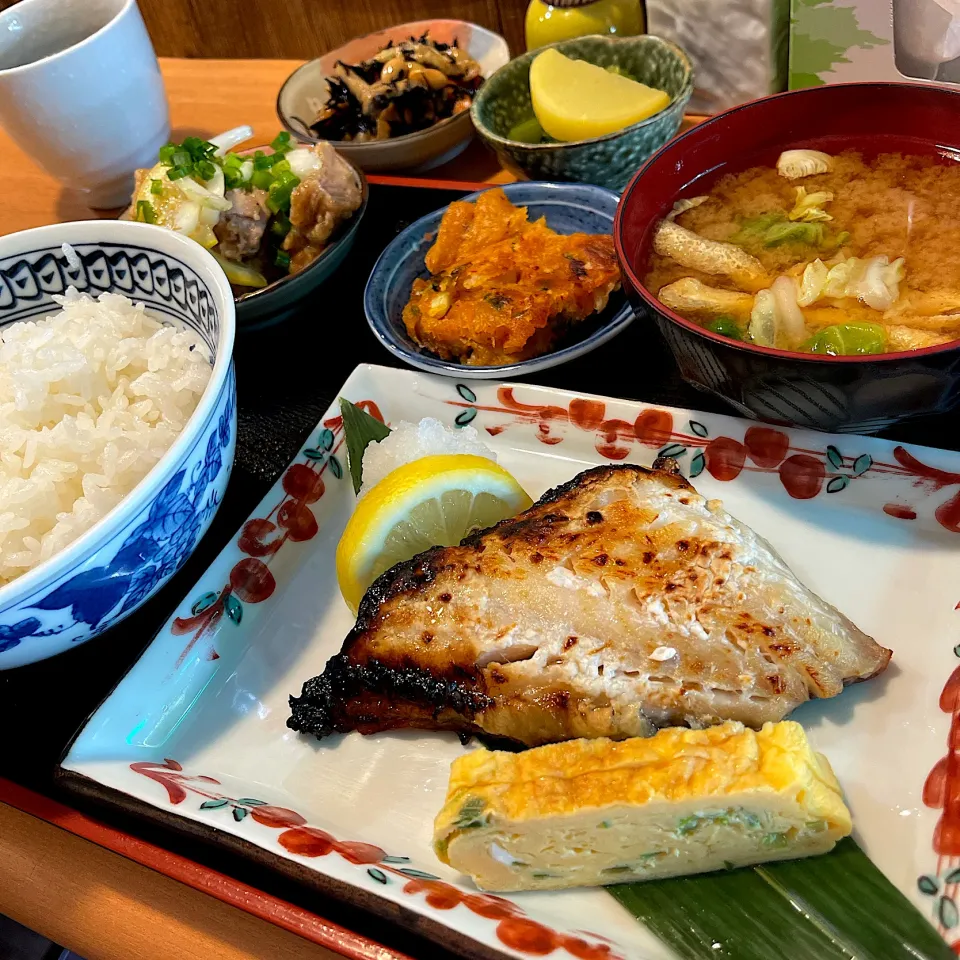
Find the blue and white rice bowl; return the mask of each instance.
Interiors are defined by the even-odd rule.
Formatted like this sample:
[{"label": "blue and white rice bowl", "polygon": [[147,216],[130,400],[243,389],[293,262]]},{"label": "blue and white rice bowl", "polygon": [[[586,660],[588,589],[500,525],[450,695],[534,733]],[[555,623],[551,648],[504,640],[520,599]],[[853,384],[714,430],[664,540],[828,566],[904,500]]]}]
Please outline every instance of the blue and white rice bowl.
[{"label": "blue and white rice bowl", "polygon": [[138,222],[94,220],[43,227],[0,237],[0,330],[17,321],[43,318],[61,310],[54,298],[71,286],[94,297],[106,292],[125,295],[156,318],[192,329],[205,344],[212,359],[211,377],[185,427],[150,471],[111,511],[62,550],[0,587],[0,669],[9,669],[49,658],[97,635],[127,617],[157,591],[186,561],[207,529],[224,495],[233,461],[236,436],[236,392],[232,358],[235,329],[234,299],[228,281],[212,256],[197,243],[171,231]]}]

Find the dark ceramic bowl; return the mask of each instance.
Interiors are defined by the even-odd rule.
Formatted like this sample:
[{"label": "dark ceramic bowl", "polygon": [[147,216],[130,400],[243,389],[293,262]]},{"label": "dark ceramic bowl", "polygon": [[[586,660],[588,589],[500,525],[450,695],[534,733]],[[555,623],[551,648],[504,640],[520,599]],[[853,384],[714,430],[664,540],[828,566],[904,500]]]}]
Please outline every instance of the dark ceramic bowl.
[{"label": "dark ceramic bowl", "polygon": [[[329,244],[318,257],[301,271],[280,278],[263,287],[235,296],[237,327],[239,331],[249,331],[268,327],[288,317],[303,305],[303,301],[331,277],[344,260],[352,247],[360,224],[368,204],[369,190],[365,176],[352,160],[345,158],[355,171],[361,191],[361,205],[335,232]],[[269,146],[240,151],[250,154],[258,148],[269,152]]]},{"label": "dark ceramic bowl", "polygon": [[948,411],[960,402],[960,341],[915,351],[852,357],[815,356],[746,344],[709,332],[662,305],[643,283],[654,227],[679,197],[706,193],[720,176],[759,164],[774,164],[781,150],[804,146],[835,153],[852,147],[867,155],[885,152],[940,155],[960,160],[960,93],[944,88],[896,83],[857,83],[810,88],[761,99],[720,114],[672,141],[651,158],[624,191],[613,230],[624,275],[624,285],[641,321],[657,323],[688,383],[728,400],[744,415],[761,420],[839,432],[874,432],[905,418]]}]

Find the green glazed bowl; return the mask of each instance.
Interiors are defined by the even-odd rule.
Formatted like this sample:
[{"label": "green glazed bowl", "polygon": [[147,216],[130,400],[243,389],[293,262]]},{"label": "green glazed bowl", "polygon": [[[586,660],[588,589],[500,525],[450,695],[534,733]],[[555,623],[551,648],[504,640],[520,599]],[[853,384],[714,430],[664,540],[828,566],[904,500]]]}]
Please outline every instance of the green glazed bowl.
[{"label": "green glazed bowl", "polygon": [[482,139],[494,149],[505,165],[533,179],[593,183],[621,192],[639,166],[677,133],[693,89],[693,66],[685,51],[671,42],[649,35],[621,38],[597,35],[549,44],[570,58],[584,60],[602,67],[616,66],[638,81],[669,93],[672,102],[662,111],[612,134],[580,141],[534,144],[508,139],[508,132],[518,123],[534,116],[529,87],[530,62],[546,47],[519,56],[495,72],[477,92],[471,110],[475,127]]}]

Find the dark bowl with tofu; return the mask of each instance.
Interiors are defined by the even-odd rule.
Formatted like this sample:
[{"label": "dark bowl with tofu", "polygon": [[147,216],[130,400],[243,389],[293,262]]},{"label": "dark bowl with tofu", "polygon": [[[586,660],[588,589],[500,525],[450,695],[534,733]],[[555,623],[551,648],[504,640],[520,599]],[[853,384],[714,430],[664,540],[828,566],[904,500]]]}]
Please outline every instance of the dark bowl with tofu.
[{"label": "dark bowl with tofu", "polygon": [[[303,301],[329,279],[343,262],[353,246],[360,223],[368,205],[369,187],[363,172],[349,158],[343,157],[355,173],[361,196],[360,206],[336,228],[324,250],[301,270],[283,275],[263,287],[248,289],[233,284],[238,330],[253,330],[266,328],[288,317],[302,307]],[[270,147],[259,147],[243,152],[253,154],[259,149],[269,153]]]},{"label": "dark bowl with tofu", "polygon": [[[658,326],[688,383],[729,401],[740,414],[760,420],[838,432],[874,432],[906,418],[949,411],[960,403],[960,339],[960,293],[960,276],[953,276],[948,243],[915,246],[942,221],[957,218],[955,210],[943,209],[911,236],[923,198],[919,193],[916,211],[907,203],[906,239],[875,251],[899,259],[887,268],[887,256],[874,258],[885,271],[898,265],[907,284],[921,256],[928,274],[942,273],[944,288],[957,289],[957,303],[937,316],[900,317],[902,283],[892,305],[876,307],[876,324],[887,337],[880,351],[840,356],[818,348],[815,339],[791,350],[765,345],[753,338],[759,298],[768,294],[756,285],[747,309],[748,327],[724,329],[727,316],[699,322],[681,307],[665,305],[668,287],[656,282],[655,257],[662,254],[663,223],[684,213],[677,200],[700,199],[735,182],[727,174],[740,175],[760,164],[780,164],[787,150],[818,151],[838,166],[847,155],[878,165],[899,155],[912,167],[936,165],[954,179],[960,172],[959,93],[948,89],[908,84],[862,83],[817,87],[764,98],[719,114],[666,145],[645,164],[624,191],[613,230],[626,288],[640,320]],[[805,323],[810,315],[846,311],[864,316],[871,297],[842,289],[835,300],[824,285],[822,299],[804,299],[799,266],[794,277]],[[841,245],[850,234],[838,231],[870,221],[869,207],[848,205],[822,225],[784,221],[780,228],[800,235],[835,236]],[[728,279],[689,269],[697,279],[684,280],[690,290],[724,297],[734,305],[748,294],[732,293]],[[809,266],[826,272],[841,263],[869,264],[843,252],[815,250],[808,254]],[[714,248],[731,247],[714,236]],[[839,206],[843,198],[826,197]]]}]

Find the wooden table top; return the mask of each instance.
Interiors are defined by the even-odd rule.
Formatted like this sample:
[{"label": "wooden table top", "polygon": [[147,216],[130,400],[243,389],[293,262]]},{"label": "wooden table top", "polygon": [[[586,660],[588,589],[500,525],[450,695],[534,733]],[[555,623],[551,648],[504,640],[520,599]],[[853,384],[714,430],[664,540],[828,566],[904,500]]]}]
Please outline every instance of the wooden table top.
[{"label": "wooden table top", "polygon": [[[275,109],[276,92],[300,61],[289,60],[194,60],[161,58],[160,62],[166,85],[171,112],[172,138],[178,142],[188,135],[210,136],[239,125],[248,124],[254,128],[256,143],[269,143],[281,128]],[[42,170],[0,128],[0,234],[64,221],[113,216],[113,212],[93,211],[84,204],[82,193],[65,188]],[[475,140],[460,157],[430,172],[429,178],[476,182],[508,182],[515,178],[500,167],[494,155]]]}]

